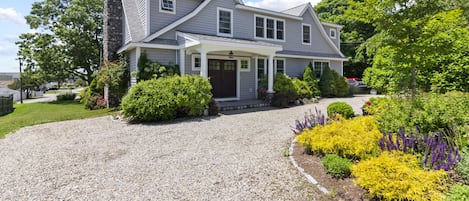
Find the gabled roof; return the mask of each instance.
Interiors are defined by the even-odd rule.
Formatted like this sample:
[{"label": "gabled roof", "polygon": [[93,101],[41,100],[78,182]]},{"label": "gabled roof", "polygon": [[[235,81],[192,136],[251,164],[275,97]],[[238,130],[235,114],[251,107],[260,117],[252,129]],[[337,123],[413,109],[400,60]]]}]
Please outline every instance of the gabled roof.
[{"label": "gabled roof", "polygon": [[133,41],[137,41],[143,39],[145,36],[145,32],[144,32],[140,30],[145,30],[141,17],[138,14],[138,10],[137,5],[135,0],[123,0],[122,3],[123,7],[123,11],[125,14],[125,22],[129,28],[128,29],[130,33],[131,40]]},{"label": "gabled roof", "polygon": [[306,3],[283,11],[281,12],[283,13],[296,16],[301,16],[301,15],[304,11],[308,5],[310,3]]}]

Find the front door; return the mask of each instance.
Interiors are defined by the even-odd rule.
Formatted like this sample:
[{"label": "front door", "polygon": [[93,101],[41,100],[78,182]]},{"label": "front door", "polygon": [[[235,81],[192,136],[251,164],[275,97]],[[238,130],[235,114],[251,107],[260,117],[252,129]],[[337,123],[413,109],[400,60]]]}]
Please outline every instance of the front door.
[{"label": "front door", "polygon": [[211,60],[211,58],[208,62],[208,68],[210,80],[212,87],[212,92],[215,98],[233,98],[237,96],[236,92],[237,90],[236,86],[237,86],[237,69],[235,60]]}]

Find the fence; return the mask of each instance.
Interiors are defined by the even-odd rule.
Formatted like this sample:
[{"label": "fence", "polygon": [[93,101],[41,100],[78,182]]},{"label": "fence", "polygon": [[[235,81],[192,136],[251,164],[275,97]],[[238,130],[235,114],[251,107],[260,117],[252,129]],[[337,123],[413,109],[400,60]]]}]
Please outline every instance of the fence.
[{"label": "fence", "polygon": [[13,110],[13,97],[11,94],[10,96],[2,97],[0,95],[0,116],[11,113]]}]

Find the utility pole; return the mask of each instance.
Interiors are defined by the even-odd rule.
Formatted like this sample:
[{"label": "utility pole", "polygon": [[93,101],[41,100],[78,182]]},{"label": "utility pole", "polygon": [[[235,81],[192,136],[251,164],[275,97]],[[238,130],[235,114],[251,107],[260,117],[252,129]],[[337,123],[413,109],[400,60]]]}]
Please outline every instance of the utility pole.
[{"label": "utility pole", "polygon": [[20,79],[19,77],[20,81],[19,79],[20,83],[20,103],[23,104],[23,94],[22,79],[22,63],[23,65],[21,58],[19,58],[19,67]]}]

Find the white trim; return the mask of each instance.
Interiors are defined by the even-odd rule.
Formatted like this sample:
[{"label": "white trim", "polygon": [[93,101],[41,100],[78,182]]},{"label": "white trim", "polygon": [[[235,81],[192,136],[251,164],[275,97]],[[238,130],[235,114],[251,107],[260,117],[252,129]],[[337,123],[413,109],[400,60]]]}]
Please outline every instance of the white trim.
[{"label": "white trim", "polygon": [[326,60],[343,61],[348,61],[348,59],[346,58],[333,58],[323,57],[309,56],[293,55],[281,54],[277,54],[276,56],[288,58],[292,58],[307,59],[313,59]]},{"label": "white trim", "polygon": [[342,29],[344,27],[342,25],[334,24],[323,22],[320,23],[323,25],[333,27],[338,29]]},{"label": "white trim", "polygon": [[[312,43],[312,28],[311,24],[302,23],[301,28],[302,32],[301,30],[301,40],[303,45],[311,45]],[[304,26],[309,27],[309,43],[305,43],[304,41],[305,37],[304,39],[304,33],[305,29],[303,28],[306,27]]]},{"label": "white trim", "polygon": [[[250,72],[251,70],[251,58],[249,57],[239,57],[238,61],[239,71],[244,72]],[[241,62],[243,61],[247,61],[247,63],[248,61],[247,66],[248,64],[247,69],[243,69],[241,68],[242,66]]]},{"label": "white trim", "polygon": [[257,56],[255,58],[254,56],[255,65],[254,67],[255,69],[255,96],[257,100],[259,96],[258,94],[259,86],[258,87],[259,82],[258,69],[258,61],[259,57]]},{"label": "white trim", "polygon": [[200,63],[199,65],[201,65],[201,58],[200,54],[192,54],[191,57],[191,67],[192,71],[200,71],[201,69],[201,67],[195,67],[195,60],[197,57],[200,61]]},{"label": "white trim", "polygon": [[283,72],[280,73],[286,74],[286,59],[284,58],[275,58],[274,61],[274,74],[278,73],[277,70],[277,61],[283,61]]},{"label": "white trim", "polygon": [[286,18],[296,20],[303,20],[303,18],[301,17],[296,16],[283,13],[267,10],[254,7],[239,4],[235,6],[237,7],[235,8],[242,10],[255,12],[263,14],[272,15],[278,17]]},{"label": "white trim", "polygon": [[[286,21],[283,19],[276,18],[272,17],[255,14],[253,19],[254,21],[254,38],[260,40],[275,41],[282,42],[286,42]],[[257,33],[256,18],[263,18],[263,37],[258,37],[256,31]],[[267,35],[267,21],[268,19],[273,20],[274,25],[274,29],[273,38],[268,38]],[[283,23],[283,39],[277,39],[277,30],[278,32],[277,25],[277,21],[282,21]]]},{"label": "white trim", "polygon": [[180,48],[179,46],[169,45],[158,44],[144,43],[129,43],[119,49],[117,53],[119,53],[118,54],[138,47],[151,48],[165,49],[172,50],[179,50]]},{"label": "white trim", "polygon": [[[333,28],[330,28],[329,30],[330,36],[332,39],[336,39],[337,37],[337,30]],[[334,33],[334,36],[331,35]]]},{"label": "white trim", "polygon": [[[233,16],[233,10],[220,7],[217,7],[217,28],[216,33],[217,31],[217,36],[232,37],[233,37],[233,31],[234,33],[233,25],[234,21]],[[230,12],[230,34],[222,33],[219,32],[220,18],[220,11]]]},{"label": "white trim", "polygon": [[187,15],[183,17],[171,24],[167,26],[155,33],[151,35],[143,40],[145,42],[149,42],[167,32],[171,30],[190,19],[195,16],[212,1],[210,0],[204,0],[202,4],[193,11]]},{"label": "white trim", "polygon": [[164,0],[159,0],[159,12],[163,13],[176,14],[176,0],[169,0],[167,1],[172,1],[173,3],[173,7],[172,11],[164,10],[163,10],[162,6],[163,8],[163,3],[162,1]]}]

